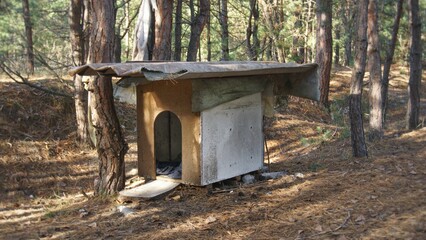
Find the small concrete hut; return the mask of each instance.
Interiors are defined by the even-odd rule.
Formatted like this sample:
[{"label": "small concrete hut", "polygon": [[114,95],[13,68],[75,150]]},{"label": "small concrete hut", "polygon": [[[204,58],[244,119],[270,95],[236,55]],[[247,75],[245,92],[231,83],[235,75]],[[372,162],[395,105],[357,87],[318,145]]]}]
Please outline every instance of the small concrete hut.
[{"label": "small concrete hut", "polygon": [[110,75],[121,79],[117,84],[125,87],[136,86],[137,103],[138,169],[139,175],[148,179],[157,179],[160,165],[181,166],[181,172],[177,175],[178,181],[195,185],[206,185],[261,169],[263,165],[264,153],[263,116],[273,114],[273,95],[291,95],[319,101],[319,85],[316,64],[296,64],[269,62],[130,62],[126,63],[111,63],[91,64],[78,67],[70,71],[71,74],[90,75]]}]

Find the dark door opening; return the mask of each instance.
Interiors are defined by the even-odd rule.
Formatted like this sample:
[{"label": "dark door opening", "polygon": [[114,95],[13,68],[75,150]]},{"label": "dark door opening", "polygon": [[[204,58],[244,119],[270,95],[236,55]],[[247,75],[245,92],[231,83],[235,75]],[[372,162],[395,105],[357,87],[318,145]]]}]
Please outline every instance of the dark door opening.
[{"label": "dark door opening", "polygon": [[166,176],[173,179],[182,179],[182,130],[180,121],[178,117],[173,113],[169,111],[164,111],[159,114],[156,118],[154,124],[154,147],[156,163],[156,174]]}]

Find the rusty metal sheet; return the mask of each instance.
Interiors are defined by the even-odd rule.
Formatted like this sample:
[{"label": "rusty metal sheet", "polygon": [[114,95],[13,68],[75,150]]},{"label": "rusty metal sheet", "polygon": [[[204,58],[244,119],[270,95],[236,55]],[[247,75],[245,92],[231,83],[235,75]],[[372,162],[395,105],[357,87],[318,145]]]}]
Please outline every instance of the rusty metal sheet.
[{"label": "rusty metal sheet", "polygon": [[192,79],[197,78],[213,78],[220,77],[243,76],[270,74],[301,73],[317,68],[317,64],[302,64],[288,63],[266,62],[181,62],[159,62],[144,61],[140,62],[114,63],[94,63],[73,68],[69,72],[70,75],[95,75],[99,74],[110,75],[118,77],[136,77],[145,78],[150,81],[167,80]]},{"label": "rusty metal sheet", "polygon": [[106,63],[90,64],[74,68],[68,72],[72,75],[78,74],[83,75],[95,75],[99,74],[115,76],[122,78],[117,84],[121,86],[126,87],[133,85],[146,84],[153,81],[159,81],[166,80],[173,81],[193,79],[194,94],[193,99],[193,111],[196,112],[215,106],[224,102],[234,100],[240,97],[263,91],[266,83],[273,79],[275,95],[292,95],[306,98],[314,100],[319,100],[319,83],[317,69],[318,64],[303,64],[268,62],[161,62],[143,61],[141,62],[115,63]]}]

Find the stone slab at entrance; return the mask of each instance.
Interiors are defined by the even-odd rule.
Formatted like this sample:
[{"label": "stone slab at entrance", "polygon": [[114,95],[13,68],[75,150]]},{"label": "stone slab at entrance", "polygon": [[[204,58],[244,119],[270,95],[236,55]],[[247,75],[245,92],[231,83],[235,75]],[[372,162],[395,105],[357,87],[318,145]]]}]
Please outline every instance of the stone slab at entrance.
[{"label": "stone slab at entrance", "polygon": [[119,192],[119,195],[123,197],[137,198],[141,198],[150,199],[171,191],[179,185],[180,185],[180,183],[168,181],[160,180],[158,179],[142,185],[134,188],[124,190]]}]

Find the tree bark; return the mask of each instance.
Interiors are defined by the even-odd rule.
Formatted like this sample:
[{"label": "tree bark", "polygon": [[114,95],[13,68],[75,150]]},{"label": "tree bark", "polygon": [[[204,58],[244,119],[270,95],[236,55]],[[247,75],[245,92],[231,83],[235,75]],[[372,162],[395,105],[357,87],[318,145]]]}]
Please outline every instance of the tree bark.
[{"label": "tree bark", "polygon": [[207,23],[207,61],[211,62],[212,51],[212,47],[211,49],[212,44],[211,39],[211,14],[210,11],[208,16]]},{"label": "tree bark", "polygon": [[[210,9],[210,0],[200,0],[199,2],[200,4],[199,11],[197,15],[192,18],[191,19],[191,31],[187,54],[187,61],[196,61],[197,55],[197,51],[199,47],[200,41],[200,37],[205,25],[206,24]],[[191,10],[191,15],[194,15],[193,10]]]},{"label": "tree bark", "polygon": [[173,0],[157,0],[157,10],[155,10],[155,37],[153,53],[152,60],[172,60],[171,43],[172,26],[173,8]]},{"label": "tree bark", "polygon": [[[303,52],[299,49],[301,49],[300,46],[304,44],[300,42],[302,41],[301,35],[302,27],[302,11],[304,11],[300,8],[296,8],[295,12],[294,13],[294,17],[297,19],[294,24],[294,31],[293,35],[291,53],[292,57],[291,57],[293,62],[294,61],[298,63],[302,63],[303,61]],[[303,6],[303,2],[302,0],[302,4]]]},{"label": "tree bark", "polygon": [[327,107],[329,104],[328,100],[329,92],[330,79],[332,60],[332,0],[317,0],[317,10],[316,14],[317,18],[317,28],[316,47],[317,51],[316,56],[316,61],[319,65],[318,69],[320,80],[320,103]]},{"label": "tree bark", "polygon": [[126,1],[124,7],[125,22],[126,26],[125,41],[126,45],[125,50],[125,58],[126,60],[129,59],[130,49],[130,31],[129,31],[131,19],[130,18],[130,2],[128,1]]},{"label": "tree bark", "polygon": [[349,113],[351,129],[351,140],[354,157],[363,157],[368,156],[367,146],[366,146],[364,133],[362,111],[361,107],[362,99],[362,83],[365,72],[367,49],[367,26],[368,4],[368,0],[359,0],[357,8],[357,23],[356,28],[357,32],[355,44],[355,65],[352,72],[349,103]]},{"label": "tree bark", "polygon": [[228,21],[228,1],[226,0],[219,0],[219,20],[221,28],[221,52],[222,56],[221,59],[223,61],[229,61],[229,42]]},{"label": "tree bark", "polygon": [[340,39],[340,30],[338,26],[335,32],[335,38],[336,40],[334,52],[334,66],[336,66],[336,67],[340,65],[340,43],[339,45]]},{"label": "tree bark", "polygon": [[[125,178],[125,173],[124,156],[129,149],[123,137],[118,119],[116,114],[113,97],[111,77],[101,75],[90,79],[89,90],[93,92],[94,114],[93,124],[96,130],[97,145],[97,149],[99,160],[99,176],[95,181],[95,193],[99,195],[109,194],[113,194],[124,188]],[[105,63],[113,61],[114,41],[114,26],[115,22],[114,5],[114,0],[102,0],[104,1],[91,0],[90,5],[92,10],[91,19],[90,52],[91,63]]]},{"label": "tree bark", "polygon": [[90,22],[90,18],[91,12],[89,0],[83,0],[83,21],[84,19],[83,26],[83,37],[84,45],[83,43],[84,48],[83,55],[84,53],[84,57],[83,58],[85,63],[86,63],[90,60],[89,57],[90,33],[91,34]]},{"label": "tree bark", "polygon": [[259,52],[260,44],[260,42],[258,38],[258,29],[259,13],[259,9],[258,5],[257,0],[250,0],[250,12],[248,22],[248,26],[246,30],[246,44],[249,60],[257,61]]},{"label": "tree bark", "polygon": [[368,44],[368,60],[369,82],[370,86],[369,93],[369,105],[370,109],[369,120],[369,124],[370,128],[369,137],[370,140],[375,140],[383,138],[383,102],[382,89],[383,85],[381,71],[380,44],[378,30],[378,23],[377,0],[369,0],[368,11],[368,24],[367,28]]},{"label": "tree bark", "polygon": [[269,44],[267,52],[267,58],[275,61],[284,62],[286,61],[286,57],[285,50],[283,46],[283,37],[280,33],[282,30],[282,26],[284,22],[284,9],[282,0],[262,0],[259,1],[261,5],[263,10],[263,14],[265,22],[265,26],[267,31],[267,35],[269,40]]},{"label": "tree bark", "polygon": [[341,17],[342,17],[342,21],[344,28],[344,34],[345,32],[344,39],[344,54],[343,65],[345,66],[349,66],[351,62],[352,56],[352,42],[354,19],[355,15],[353,10],[352,9],[351,2],[353,1],[347,0],[342,0],[341,2],[342,6]]},{"label": "tree bark", "polygon": [[[70,39],[72,52],[71,56],[72,58],[73,66],[79,66],[85,64],[84,56],[85,56],[83,29],[84,18],[83,17],[83,9],[84,9],[82,0],[71,0],[70,3],[69,21],[70,25]],[[74,98],[76,115],[77,133],[77,140],[84,143],[89,143],[88,132],[87,110],[86,109],[87,104],[87,100],[82,80],[82,76],[78,75],[75,75],[73,81],[74,79]]]},{"label": "tree bark", "polygon": [[386,56],[385,61],[383,68],[383,81],[382,95],[383,101],[383,125],[385,125],[386,116],[387,108],[388,90],[389,82],[389,75],[391,66],[393,59],[396,44],[399,27],[400,20],[402,15],[402,12],[403,0],[398,0],[396,9],[396,13],[392,30],[391,41],[390,39],[389,45]]},{"label": "tree bark", "polygon": [[32,26],[30,14],[29,1],[27,0],[22,0],[23,12],[24,22],[25,28],[26,44],[27,64],[27,68],[28,73],[33,74],[35,69],[34,62],[33,40]]},{"label": "tree bark", "polygon": [[307,7],[307,11],[305,19],[305,23],[304,50],[304,62],[312,62],[312,56],[311,58],[312,52],[312,47],[308,40],[310,37],[313,31],[313,16],[314,18],[313,10],[315,2],[311,1],[306,1]]},{"label": "tree bark", "polygon": [[117,26],[117,28],[118,28],[114,37],[115,37],[114,46],[114,58],[113,62],[121,63],[122,46],[121,42],[120,29],[119,31],[120,26]]},{"label": "tree bark", "polygon": [[181,61],[182,49],[181,50],[182,46],[182,0],[177,0],[176,3],[177,3],[176,7],[175,22],[175,28],[174,35],[175,33],[174,44],[174,60],[179,61]]},{"label": "tree bark", "polygon": [[419,14],[419,0],[409,0],[408,3],[409,8],[410,30],[411,35],[410,38],[410,77],[408,87],[408,95],[409,97],[407,109],[407,129],[411,130],[415,129],[420,126],[420,121],[419,117],[420,113],[420,92],[422,73],[422,66],[421,61],[422,57],[421,26],[421,22]]}]

